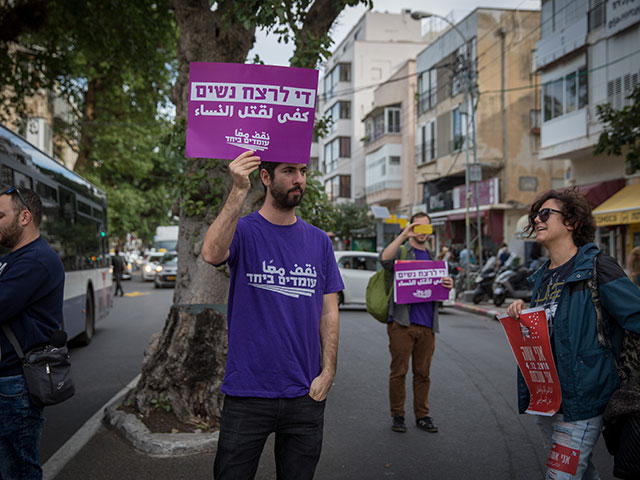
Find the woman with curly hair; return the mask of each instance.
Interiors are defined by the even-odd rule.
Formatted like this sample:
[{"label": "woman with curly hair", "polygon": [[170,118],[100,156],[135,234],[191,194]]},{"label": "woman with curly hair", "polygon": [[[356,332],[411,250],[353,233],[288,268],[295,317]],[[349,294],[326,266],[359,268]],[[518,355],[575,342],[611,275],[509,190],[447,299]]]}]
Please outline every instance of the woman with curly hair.
[{"label": "woman with curly hair", "polygon": [[[624,329],[640,332],[640,289],[633,285],[615,259],[599,251],[594,241],[596,227],[588,200],[574,188],[562,191],[547,191],[531,205],[527,233],[536,235],[536,241],[547,249],[550,257],[529,279],[533,284],[533,294],[530,307],[544,307],[547,314],[551,345],[562,392],[562,403],[559,412],[550,417],[537,416],[537,422],[552,449],[550,456],[554,455],[559,447],[578,458],[575,468],[547,469],[546,479],[600,479],[591,459],[592,453],[602,427],[604,410],[612,394],[620,385],[611,349],[601,346],[598,339],[596,314],[587,282],[594,274],[594,260],[597,268],[597,281],[607,330],[617,357],[620,355]],[[519,412],[524,413],[529,403],[529,392],[521,373],[518,372]],[[517,319],[524,306],[523,300],[516,300],[506,310],[512,318]]]}]

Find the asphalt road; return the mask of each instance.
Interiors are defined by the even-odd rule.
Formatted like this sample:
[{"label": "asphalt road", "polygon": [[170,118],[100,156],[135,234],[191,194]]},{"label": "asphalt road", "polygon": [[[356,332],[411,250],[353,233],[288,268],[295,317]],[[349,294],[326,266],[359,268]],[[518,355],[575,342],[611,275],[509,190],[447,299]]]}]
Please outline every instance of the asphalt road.
[{"label": "asphalt road", "polygon": [[74,397],[64,403],[46,408],[44,414],[46,419],[41,442],[41,464],[45,463],[84,423],[110,399],[140,373],[144,350],[152,334],[162,330],[173,299],[173,289],[154,289],[153,282],[141,283],[139,273],[130,281],[123,282],[125,296],[114,298],[114,307],[108,316],[96,324],[96,333],[90,346],[70,348],[72,372],[77,391]]},{"label": "asphalt road", "polygon": [[[516,365],[500,325],[494,320],[450,309],[441,318],[441,333],[437,335],[435,355],[432,364],[432,382],[430,396],[431,415],[439,429],[439,434],[426,433],[416,428],[411,406],[411,381],[407,380],[407,433],[392,432],[389,412],[387,381],[390,358],[385,327],[361,311],[342,311],[338,374],[329,395],[325,415],[325,437],[322,456],[316,472],[315,480],[356,479],[465,479],[537,480],[543,478],[548,451],[544,448],[533,417],[517,414],[516,393]],[[274,441],[271,437],[262,456],[258,480],[276,479],[272,450]],[[612,461],[600,439],[594,461],[603,480],[612,479]]]}]

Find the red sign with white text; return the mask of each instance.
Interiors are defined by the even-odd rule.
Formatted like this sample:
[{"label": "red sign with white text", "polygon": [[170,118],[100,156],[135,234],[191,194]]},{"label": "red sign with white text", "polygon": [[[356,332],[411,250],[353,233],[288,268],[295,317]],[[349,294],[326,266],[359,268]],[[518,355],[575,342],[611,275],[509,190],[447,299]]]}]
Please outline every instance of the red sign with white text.
[{"label": "red sign with white text", "polygon": [[580,450],[574,449],[555,443],[554,443],[550,452],[546,465],[552,469],[560,471],[572,475],[576,474],[578,466],[580,454]]},{"label": "red sign with white text", "polygon": [[499,315],[498,319],[503,327],[519,368],[524,378],[530,393],[530,402],[526,413],[548,416],[554,415],[560,408],[562,399],[560,384],[551,349],[546,314],[543,308],[522,310],[518,322],[507,315]]}]

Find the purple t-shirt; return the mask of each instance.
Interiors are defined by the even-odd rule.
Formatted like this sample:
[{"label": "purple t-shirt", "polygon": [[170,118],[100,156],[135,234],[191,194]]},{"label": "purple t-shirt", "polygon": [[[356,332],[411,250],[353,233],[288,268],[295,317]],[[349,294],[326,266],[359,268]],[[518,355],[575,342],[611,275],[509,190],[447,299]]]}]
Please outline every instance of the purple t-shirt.
[{"label": "purple t-shirt", "polygon": [[272,224],[255,212],[240,219],[230,249],[230,255],[227,261],[231,271],[228,307],[228,353],[226,371],[221,391],[227,395],[275,398],[291,398],[307,395],[312,380],[321,372],[321,352],[319,327],[324,295],[342,290],[344,286],[336,263],[332,245],[326,233],[297,218],[296,224],[285,226]]},{"label": "purple t-shirt", "polygon": [[[410,323],[425,326],[431,328],[433,327],[433,314],[434,302],[422,302],[411,304],[410,311]],[[431,260],[431,259],[427,251],[423,251],[418,249],[414,249],[416,260]]]}]

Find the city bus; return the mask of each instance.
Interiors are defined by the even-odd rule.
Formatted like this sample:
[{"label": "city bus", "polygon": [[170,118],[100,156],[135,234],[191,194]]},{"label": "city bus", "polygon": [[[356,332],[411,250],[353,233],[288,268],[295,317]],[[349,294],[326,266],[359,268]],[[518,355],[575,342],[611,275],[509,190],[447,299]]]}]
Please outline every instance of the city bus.
[{"label": "city bus", "polygon": [[[70,340],[75,339],[79,344],[89,345],[94,335],[96,322],[107,316],[113,304],[112,289],[112,279],[108,252],[106,195],[98,188],[13,132],[0,125],[0,191],[13,186],[31,189],[38,193],[43,203],[43,215],[40,227],[41,235],[61,257],[65,271],[64,306],[63,315],[64,327]],[[8,251],[0,248],[0,257]]]}]

